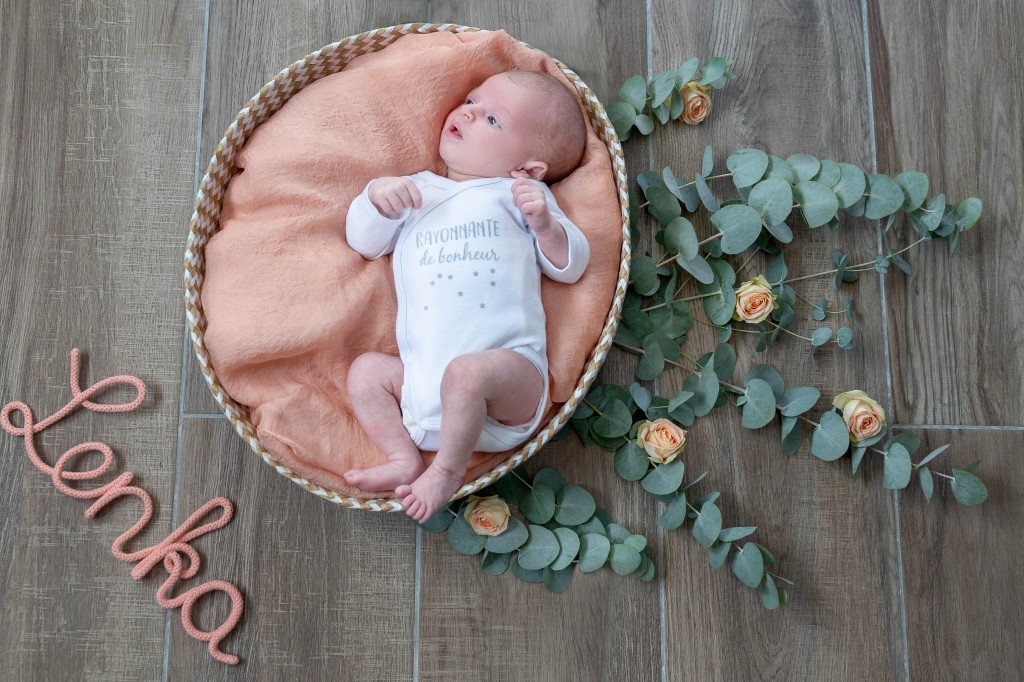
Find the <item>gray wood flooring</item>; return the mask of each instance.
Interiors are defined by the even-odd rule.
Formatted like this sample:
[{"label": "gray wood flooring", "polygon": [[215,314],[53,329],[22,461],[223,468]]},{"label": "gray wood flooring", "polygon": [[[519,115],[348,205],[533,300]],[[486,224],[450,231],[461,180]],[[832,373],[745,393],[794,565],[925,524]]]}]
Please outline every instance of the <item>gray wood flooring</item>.
[{"label": "gray wood flooring", "polygon": [[[77,345],[85,355],[83,384],[126,371],[146,381],[151,397],[132,415],[75,414],[37,439],[48,463],[73,444],[100,440],[155,498],[155,517],[138,542],[152,545],[212,496],[233,499],[237,516],[226,528],[195,542],[204,560],[201,577],[233,581],[247,596],[245,617],[222,648],[243,658],[235,668],[216,663],[154,599],[163,572],[134,583],[109,546],[139,514],[132,501],[87,520],[84,502],[61,495],[26,459],[20,440],[0,433],[0,678],[14,680],[907,680],[1017,680],[1024,677],[1024,571],[1021,555],[1024,356],[1019,254],[1024,245],[1024,128],[1023,4],[1002,1],[816,0],[727,3],[542,0],[304,0],[54,1],[0,0],[0,339],[0,402],[26,401],[41,420],[68,401],[68,351]],[[669,165],[681,172],[697,167],[704,144],[713,144],[719,164],[732,149],[755,144],[784,155],[803,151],[890,173],[921,169],[947,197],[981,196],[986,213],[952,258],[941,245],[912,252],[917,275],[863,276],[856,293],[856,349],[844,353],[782,343],[767,355],[792,379],[833,391],[860,387],[882,399],[899,428],[922,434],[926,447],[952,443],[947,463],[962,466],[979,457],[992,496],[981,508],[963,508],[943,488],[928,505],[917,490],[896,494],[882,490],[876,462],[854,481],[845,467],[780,453],[774,432],[745,432],[725,409],[696,425],[687,457],[691,471],[706,470],[730,525],[754,525],[796,586],[789,606],[770,613],[725,570],[712,570],[688,532],[658,532],[658,504],[615,475],[609,456],[567,439],[547,447],[531,466],[555,466],[653,544],[659,578],[648,584],[603,572],[579,576],[560,597],[507,576],[493,578],[400,515],[345,511],[307,494],[257,460],[217,411],[186,342],[180,266],[197,179],[235,111],[281,68],[326,43],[366,29],[411,21],[436,21],[500,28],[570,64],[605,102],[632,73],[653,74],[693,55],[730,57],[740,77],[715,97],[712,119],[693,131],[674,127],[625,147],[630,173]],[[791,271],[808,272],[839,246],[868,260],[877,248],[877,224],[861,219],[837,234],[816,231],[789,263]],[[210,629],[227,614],[226,598],[203,600],[196,623]],[[614,350],[602,374],[605,380],[628,381],[634,360]],[[747,338],[737,338],[741,369],[760,361]],[[710,348],[711,336],[698,328],[690,348]]]}]

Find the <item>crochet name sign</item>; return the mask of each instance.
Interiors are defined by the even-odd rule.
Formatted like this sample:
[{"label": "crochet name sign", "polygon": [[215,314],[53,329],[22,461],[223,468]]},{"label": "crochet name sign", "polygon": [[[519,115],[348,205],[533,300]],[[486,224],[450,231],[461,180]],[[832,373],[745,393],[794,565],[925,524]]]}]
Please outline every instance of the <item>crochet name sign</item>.
[{"label": "crochet name sign", "polygon": [[[43,462],[35,448],[33,437],[60,421],[80,407],[97,412],[131,412],[144,401],[146,390],[142,381],[130,375],[110,377],[81,390],[79,384],[79,349],[72,349],[70,382],[73,398],[61,410],[35,424],[31,408],[21,401],[9,402],[0,413],[0,426],[11,435],[24,437],[25,452],[35,467],[49,476],[58,491],[71,497],[96,500],[85,512],[86,518],[92,518],[107,505],[121,497],[134,496],[143,502],[144,512],[137,522],[114,541],[111,551],[115,557],[125,562],[138,562],[131,572],[131,578],[138,580],[147,575],[161,560],[169,576],[157,590],[156,602],[164,608],[181,608],[181,620],[186,633],[198,640],[207,642],[210,655],[218,661],[234,665],[240,658],[221,651],[219,646],[239,622],[245,602],[238,588],[224,581],[212,580],[191,588],[174,597],[169,596],[178,582],[195,576],[201,565],[200,554],[188,543],[226,525],[233,515],[233,504],[224,497],[214,498],[201,507],[160,543],[134,552],[125,552],[124,545],[144,529],[152,516],[153,504],[148,491],[130,484],[135,474],[127,470],[109,483],[87,490],[70,487],[69,481],[92,480],[104,475],[114,462],[113,450],[102,442],[83,443],[68,449],[52,467]],[[202,631],[192,622],[192,610],[199,597],[211,592],[223,592],[229,597],[232,607],[227,619],[212,631]],[[90,397],[108,387],[118,385],[131,385],[138,393],[132,402],[117,404],[102,404],[89,401]],[[83,471],[68,471],[76,457],[88,452],[100,452],[104,461],[95,468]],[[201,526],[198,522],[216,507],[222,510],[219,517]],[[22,426],[14,425],[10,418],[13,411],[22,413]],[[187,566],[182,557],[188,557]]]}]

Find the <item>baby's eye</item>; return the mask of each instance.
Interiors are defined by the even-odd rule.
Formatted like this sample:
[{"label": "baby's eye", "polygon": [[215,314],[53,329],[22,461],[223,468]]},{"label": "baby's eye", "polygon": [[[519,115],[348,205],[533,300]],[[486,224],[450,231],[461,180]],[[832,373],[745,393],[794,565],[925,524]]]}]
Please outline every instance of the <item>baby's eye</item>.
[{"label": "baby's eye", "polygon": [[491,125],[497,128],[500,128],[500,124],[496,118],[492,115],[487,117],[487,122]]},{"label": "baby's eye", "polygon": [[467,97],[465,101],[464,100],[464,104],[472,104],[472,99]]}]

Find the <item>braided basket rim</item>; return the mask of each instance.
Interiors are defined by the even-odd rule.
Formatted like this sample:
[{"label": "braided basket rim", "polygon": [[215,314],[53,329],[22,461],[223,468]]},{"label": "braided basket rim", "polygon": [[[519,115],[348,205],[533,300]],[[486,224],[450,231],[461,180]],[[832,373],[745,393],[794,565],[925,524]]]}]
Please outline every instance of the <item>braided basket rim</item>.
[{"label": "braided basket rim", "polygon": [[[342,506],[372,511],[400,511],[404,509],[398,500],[390,498],[363,499],[342,495],[303,478],[278,461],[263,446],[249,417],[248,408],[234,401],[220,384],[205,348],[206,319],[202,307],[200,294],[205,274],[205,244],[219,229],[219,218],[226,186],[236,172],[233,161],[253,130],[273,114],[297,91],[314,81],[342,70],[354,57],[382,49],[404,35],[416,33],[481,31],[479,28],[454,24],[410,23],[380,28],[347,37],[323,47],[283,69],[242,107],[218,144],[199,185],[189,229],[184,265],[186,319],[193,348],[201,370],[215,400],[236,431],[262,460],[294,483],[328,501]],[[536,435],[505,460],[456,491],[453,501],[491,484],[510,470],[534,456],[567,422],[588,391],[603,364],[616,332],[628,283],[631,252],[627,176],[621,144],[600,101],[576,73],[555,58],[555,63],[580,94],[594,129],[608,148],[616,181],[622,224],[622,246],[616,290],[600,339],[593,350],[570,398]],[[519,41],[524,46],[536,50],[525,42]]]}]

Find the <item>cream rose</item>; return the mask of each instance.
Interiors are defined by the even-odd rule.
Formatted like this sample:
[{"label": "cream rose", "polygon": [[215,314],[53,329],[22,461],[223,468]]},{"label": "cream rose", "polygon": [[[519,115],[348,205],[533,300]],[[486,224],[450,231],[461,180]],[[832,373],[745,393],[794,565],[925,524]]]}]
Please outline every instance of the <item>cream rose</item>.
[{"label": "cream rose", "polygon": [[499,535],[507,529],[510,511],[506,502],[497,496],[474,498],[465,506],[464,515],[471,527],[478,535],[495,536]]},{"label": "cream rose", "polygon": [[879,403],[860,390],[852,390],[837,395],[833,402],[834,407],[842,410],[842,416],[848,428],[851,442],[855,443],[868,439],[881,433],[886,424],[886,413]]},{"label": "cream rose", "polygon": [[710,90],[710,86],[701,86],[695,81],[690,81],[679,90],[685,107],[679,118],[686,124],[695,125],[701,123],[711,111]]},{"label": "cream rose", "polygon": [[765,277],[759,275],[750,280],[743,283],[736,291],[736,308],[733,315],[733,319],[747,322],[752,324],[761,322],[767,319],[776,306],[777,297],[773,292],[770,284]]},{"label": "cream rose", "polygon": [[660,418],[653,421],[646,421],[641,424],[637,436],[637,444],[645,450],[650,461],[655,464],[666,464],[674,460],[685,446],[687,432],[666,418]]}]

